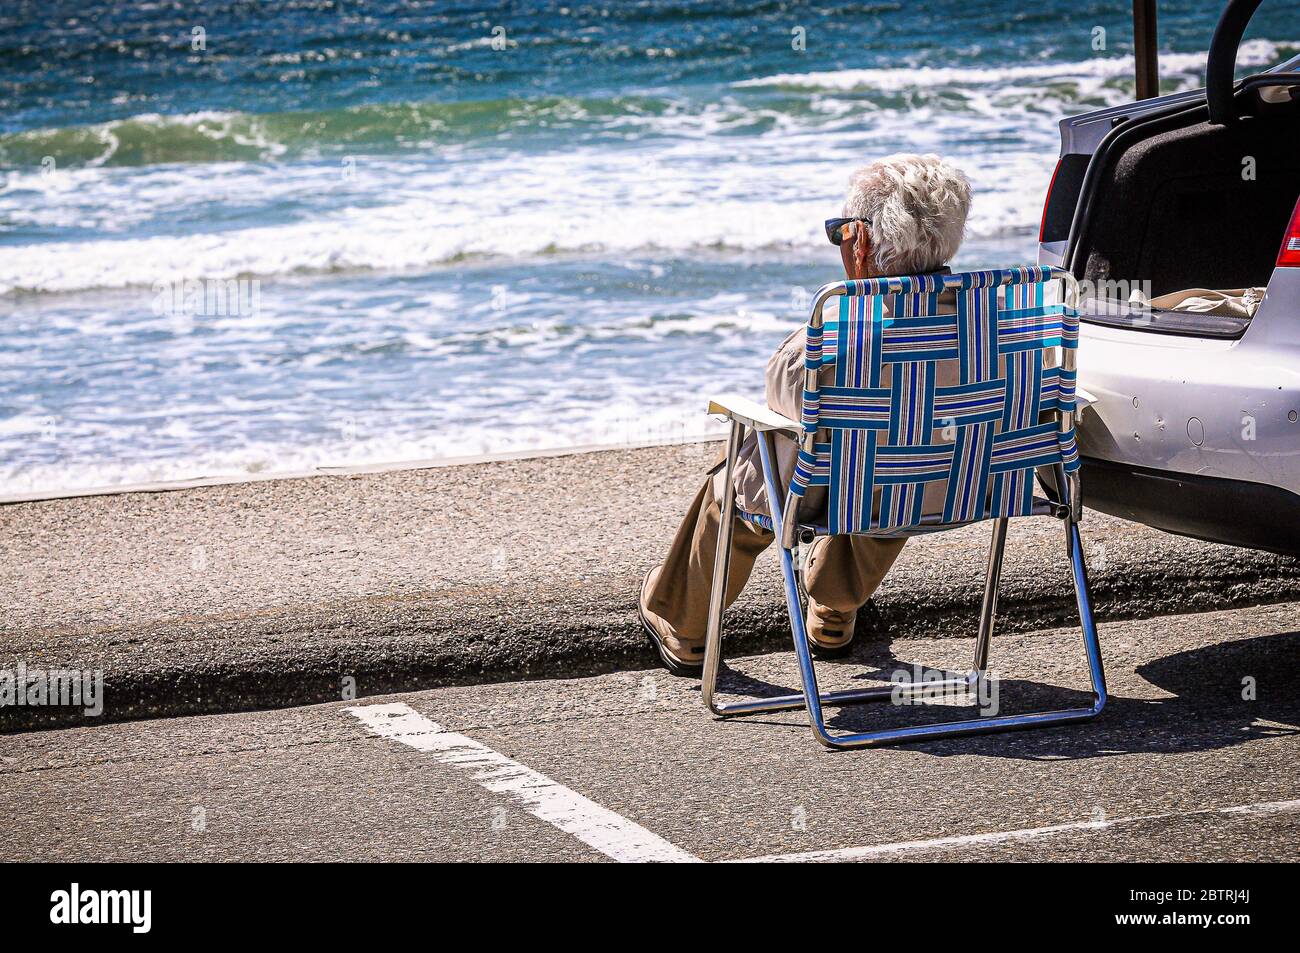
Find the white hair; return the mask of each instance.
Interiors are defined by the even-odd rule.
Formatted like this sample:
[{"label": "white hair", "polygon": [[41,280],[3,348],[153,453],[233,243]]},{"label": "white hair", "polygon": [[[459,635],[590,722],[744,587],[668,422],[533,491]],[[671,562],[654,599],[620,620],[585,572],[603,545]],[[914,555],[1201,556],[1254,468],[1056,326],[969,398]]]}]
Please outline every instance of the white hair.
[{"label": "white hair", "polygon": [[870,219],[869,229],[877,270],[885,276],[926,273],[938,270],[954,256],[961,243],[971,200],[970,184],[962,171],[938,155],[897,154],[876,161],[855,171],[850,179],[850,190],[844,204],[843,216]]}]

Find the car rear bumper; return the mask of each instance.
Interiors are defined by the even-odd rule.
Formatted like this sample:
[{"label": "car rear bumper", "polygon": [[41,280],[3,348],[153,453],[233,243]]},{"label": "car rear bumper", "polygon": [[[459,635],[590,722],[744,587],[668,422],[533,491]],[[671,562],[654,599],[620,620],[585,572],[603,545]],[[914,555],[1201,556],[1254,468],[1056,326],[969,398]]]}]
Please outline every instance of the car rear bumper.
[{"label": "car rear bumper", "polygon": [[1300,557],[1300,495],[1271,485],[1221,478],[1163,471],[1084,456],[1081,477],[1084,505],[1102,512],[1184,536]]},{"label": "car rear bumper", "polygon": [[1252,326],[1240,341],[1210,340],[1084,324],[1079,349],[1079,387],[1096,399],[1082,414],[1078,427],[1080,455],[1144,471],[1215,478],[1234,484],[1267,484],[1293,494],[1300,494],[1300,349],[1288,341],[1268,341],[1262,327]]}]

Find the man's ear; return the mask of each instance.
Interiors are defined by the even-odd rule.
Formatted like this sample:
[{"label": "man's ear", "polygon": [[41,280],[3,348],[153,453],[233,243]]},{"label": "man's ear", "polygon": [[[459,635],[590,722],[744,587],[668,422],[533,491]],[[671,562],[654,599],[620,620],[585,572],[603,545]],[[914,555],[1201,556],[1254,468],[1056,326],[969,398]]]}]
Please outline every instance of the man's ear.
[{"label": "man's ear", "polygon": [[871,260],[872,246],[868,230],[864,222],[856,222],[854,239],[853,254],[855,269],[859,277],[869,277],[869,264]]}]

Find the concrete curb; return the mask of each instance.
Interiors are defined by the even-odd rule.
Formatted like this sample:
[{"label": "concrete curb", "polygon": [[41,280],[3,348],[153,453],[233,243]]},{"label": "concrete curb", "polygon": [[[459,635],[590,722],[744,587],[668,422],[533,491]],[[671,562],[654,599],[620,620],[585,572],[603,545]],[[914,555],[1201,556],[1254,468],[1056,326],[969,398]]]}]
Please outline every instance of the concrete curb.
[{"label": "concrete curb", "polygon": [[[633,601],[642,570],[660,556],[715,447],[708,445],[499,462],[437,471],[409,471],[12,505],[0,512],[0,554],[8,568],[0,584],[15,597],[0,637],[0,667],[103,669],[107,708],[96,720],[71,707],[0,708],[0,732],[156,717],[232,712],[339,700],[351,678],[357,697],[457,684],[589,675],[655,665],[636,619]],[[1085,524],[1097,614],[1103,622],[1300,600],[1300,561],[1168,536],[1091,512]],[[973,632],[980,599],[987,531],[978,527],[914,541],[858,624],[862,644],[901,635],[947,637]],[[1059,524],[1043,519],[1012,524],[997,631],[1034,631],[1072,624],[1075,617]],[[767,554],[728,619],[729,653],[783,650],[789,639],[774,558]],[[186,573],[184,543],[203,538],[218,566]],[[503,499],[528,500],[531,516],[505,532],[497,516]],[[472,502],[446,513],[447,495]],[[332,533],[346,525],[346,545]]]},{"label": "concrete curb", "polygon": [[[652,668],[656,662],[638,626],[632,601],[619,602],[601,599],[574,605],[571,616],[537,612],[534,603],[498,601],[489,619],[478,611],[455,614],[414,605],[339,606],[312,614],[197,623],[152,634],[173,643],[226,641],[229,650],[217,658],[178,653],[169,665],[144,664],[133,649],[141,632],[112,633],[104,656],[106,710],[101,718],[89,718],[73,707],[6,708],[0,733],[114,721],[287,707],[340,700],[347,676],[354,680],[357,698],[451,685],[547,678],[592,676],[618,670]],[[1224,589],[1188,576],[1177,579],[1163,573],[1121,584],[1108,578],[1093,583],[1097,615],[1104,622],[1300,600],[1300,582],[1267,573],[1240,573]],[[883,597],[864,608],[859,619],[859,638],[867,643],[897,636],[950,637],[973,628],[979,605],[978,593],[972,589],[953,594]],[[1070,592],[1053,593],[1009,578],[1000,606],[998,633],[1033,631],[1072,624],[1076,617]],[[760,596],[739,602],[728,616],[728,651],[740,654],[787,650],[789,637],[783,602]],[[1153,595],[1168,587],[1177,591],[1176,599]],[[249,637],[261,643],[255,652],[243,650]],[[473,625],[481,634],[464,639],[460,633]],[[1080,645],[1062,643],[1061,652],[1078,653]],[[539,628],[554,634],[554,638],[536,639]]]}]

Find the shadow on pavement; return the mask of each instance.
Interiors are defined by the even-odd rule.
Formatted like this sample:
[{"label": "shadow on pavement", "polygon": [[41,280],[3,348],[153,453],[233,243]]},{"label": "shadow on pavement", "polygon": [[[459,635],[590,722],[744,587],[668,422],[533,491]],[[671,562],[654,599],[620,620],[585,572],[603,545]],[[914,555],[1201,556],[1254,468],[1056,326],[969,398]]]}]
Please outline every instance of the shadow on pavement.
[{"label": "shadow on pavement", "polygon": [[[1300,696],[1294,687],[1300,678],[1300,632],[1286,632],[1218,644],[1172,654],[1138,666],[1137,675],[1173,697],[1146,699],[1116,694],[1114,672],[1111,678],[1111,694],[1103,712],[1094,721],[1062,727],[915,743],[909,748],[938,756],[979,755],[1027,760],[1069,760],[1121,754],[1205,751],[1236,746],[1257,738],[1300,735]],[[835,731],[849,732],[977,717],[978,705],[965,701],[899,706],[884,702],[826,710],[827,725]],[[1003,713],[1088,706],[1092,693],[1034,681],[1002,679],[999,685],[999,711]],[[846,663],[858,670],[853,679],[887,683],[892,673],[901,669],[912,673],[918,663],[897,658],[889,647],[882,646]],[[778,686],[731,670],[720,679],[723,692],[760,696],[798,692],[797,686]],[[744,719],[752,725],[765,721],[771,730],[807,731],[801,723],[796,729],[787,721],[778,722],[760,717]],[[942,675],[941,671],[921,665],[919,671]],[[832,663],[819,663],[819,671],[828,673]]]}]

